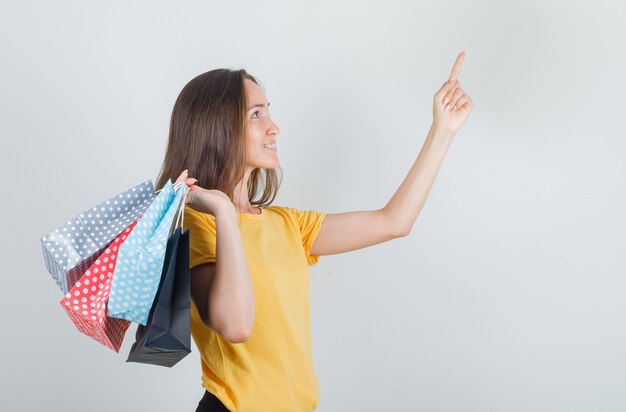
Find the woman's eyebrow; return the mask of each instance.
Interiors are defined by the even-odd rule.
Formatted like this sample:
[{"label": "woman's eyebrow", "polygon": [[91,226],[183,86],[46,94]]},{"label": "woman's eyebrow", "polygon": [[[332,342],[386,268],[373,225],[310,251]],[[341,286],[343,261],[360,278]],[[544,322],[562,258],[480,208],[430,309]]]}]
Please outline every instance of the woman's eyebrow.
[{"label": "woman's eyebrow", "polygon": [[[264,109],[265,105],[266,104],[256,104],[256,105],[249,107],[248,110],[250,110],[257,107],[263,107]],[[267,107],[269,108],[270,103],[268,101]]]}]

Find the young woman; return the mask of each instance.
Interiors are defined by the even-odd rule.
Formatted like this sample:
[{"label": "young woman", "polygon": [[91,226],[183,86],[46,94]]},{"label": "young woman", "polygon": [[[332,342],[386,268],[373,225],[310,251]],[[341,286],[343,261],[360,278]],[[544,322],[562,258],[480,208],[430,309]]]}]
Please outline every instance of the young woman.
[{"label": "young woman", "polygon": [[183,88],[174,106],[165,158],[156,186],[160,190],[168,179],[186,182],[190,189],[184,215],[184,228],[190,228],[191,296],[192,301],[191,332],[200,353],[204,395],[195,411],[313,411],[319,403],[319,388],[312,363],[309,309],[309,266],[316,264],[320,256],[347,252],[408,235],[425,201],[453,137],[464,123],[473,107],[471,99],[461,88],[457,79],[464,57],[463,52],[458,55],[449,78],[434,96],[433,121],[424,145],[407,176],[387,204],[382,209],[328,214],[323,212],[272,205],[281,182],[279,160],[277,152],[279,129],[270,117],[268,100],[255,78],[244,70],[216,69],[197,76]]}]

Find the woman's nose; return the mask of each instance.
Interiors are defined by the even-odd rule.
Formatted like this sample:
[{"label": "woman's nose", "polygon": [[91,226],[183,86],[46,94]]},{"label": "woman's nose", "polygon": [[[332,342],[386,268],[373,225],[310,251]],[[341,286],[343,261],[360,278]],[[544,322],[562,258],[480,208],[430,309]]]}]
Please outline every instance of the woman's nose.
[{"label": "woman's nose", "polygon": [[280,130],[276,124],[273,120],[271,120],[270,133],[271,134],[273,134],[278,135],[280,132]]}]

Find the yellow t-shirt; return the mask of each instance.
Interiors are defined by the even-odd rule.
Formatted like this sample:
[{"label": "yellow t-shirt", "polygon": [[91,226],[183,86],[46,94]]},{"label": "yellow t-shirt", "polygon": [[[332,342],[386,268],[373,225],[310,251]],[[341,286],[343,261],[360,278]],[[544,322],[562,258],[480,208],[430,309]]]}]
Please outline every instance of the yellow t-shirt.
[{"label": "yellow t-shirt", "polygon": [[[202,370],[202,386],[217,396],[230,411],[254,412],[296,412],[313,411],[319,402],[319,387],[313,367],[310,328],[310,283],[308,267],[316,264],[320,256],[311,256],[309,252],[327,214],[311,210],[305,211],[293,208],[272,205],[263,209],[261,214],[240,214],[240,232],[253,287],[255,307],[255,317],[251,337],[243,343],[230,343],[203,323],[194,304],[191,308],[191,333],[200,353]],[[208,262],[214,262],[216,258],[216,227],[214,215],[201,213],[185,205],[183,229],[190,228],[190,268]]]}]

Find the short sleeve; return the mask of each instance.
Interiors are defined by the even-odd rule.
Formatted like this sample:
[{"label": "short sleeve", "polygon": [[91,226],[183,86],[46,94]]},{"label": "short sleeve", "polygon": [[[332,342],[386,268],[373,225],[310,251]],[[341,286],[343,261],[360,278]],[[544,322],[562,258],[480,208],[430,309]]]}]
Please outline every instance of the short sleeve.
[{"label": "short sleeve", "polygon": [[327,213],[313,210],[301,210],[294,208],[288,208],[297,222],[299,227],[302,239],[302,243],[307,261],[308,265],[311,266],[315,265],[319,261],[319,256],[313,255],[310,254],[310,250],[321,229],[323,222],[327,215]]},{"label": "short sleeve", "polygon": [[215,262],[216,258],[216,224],[213,216],[205,213],[199,212],[186,205],[184,210],[183,221],[183,231],[189,228],[190,248],[190,269],[201,264],[211,262]]}]

